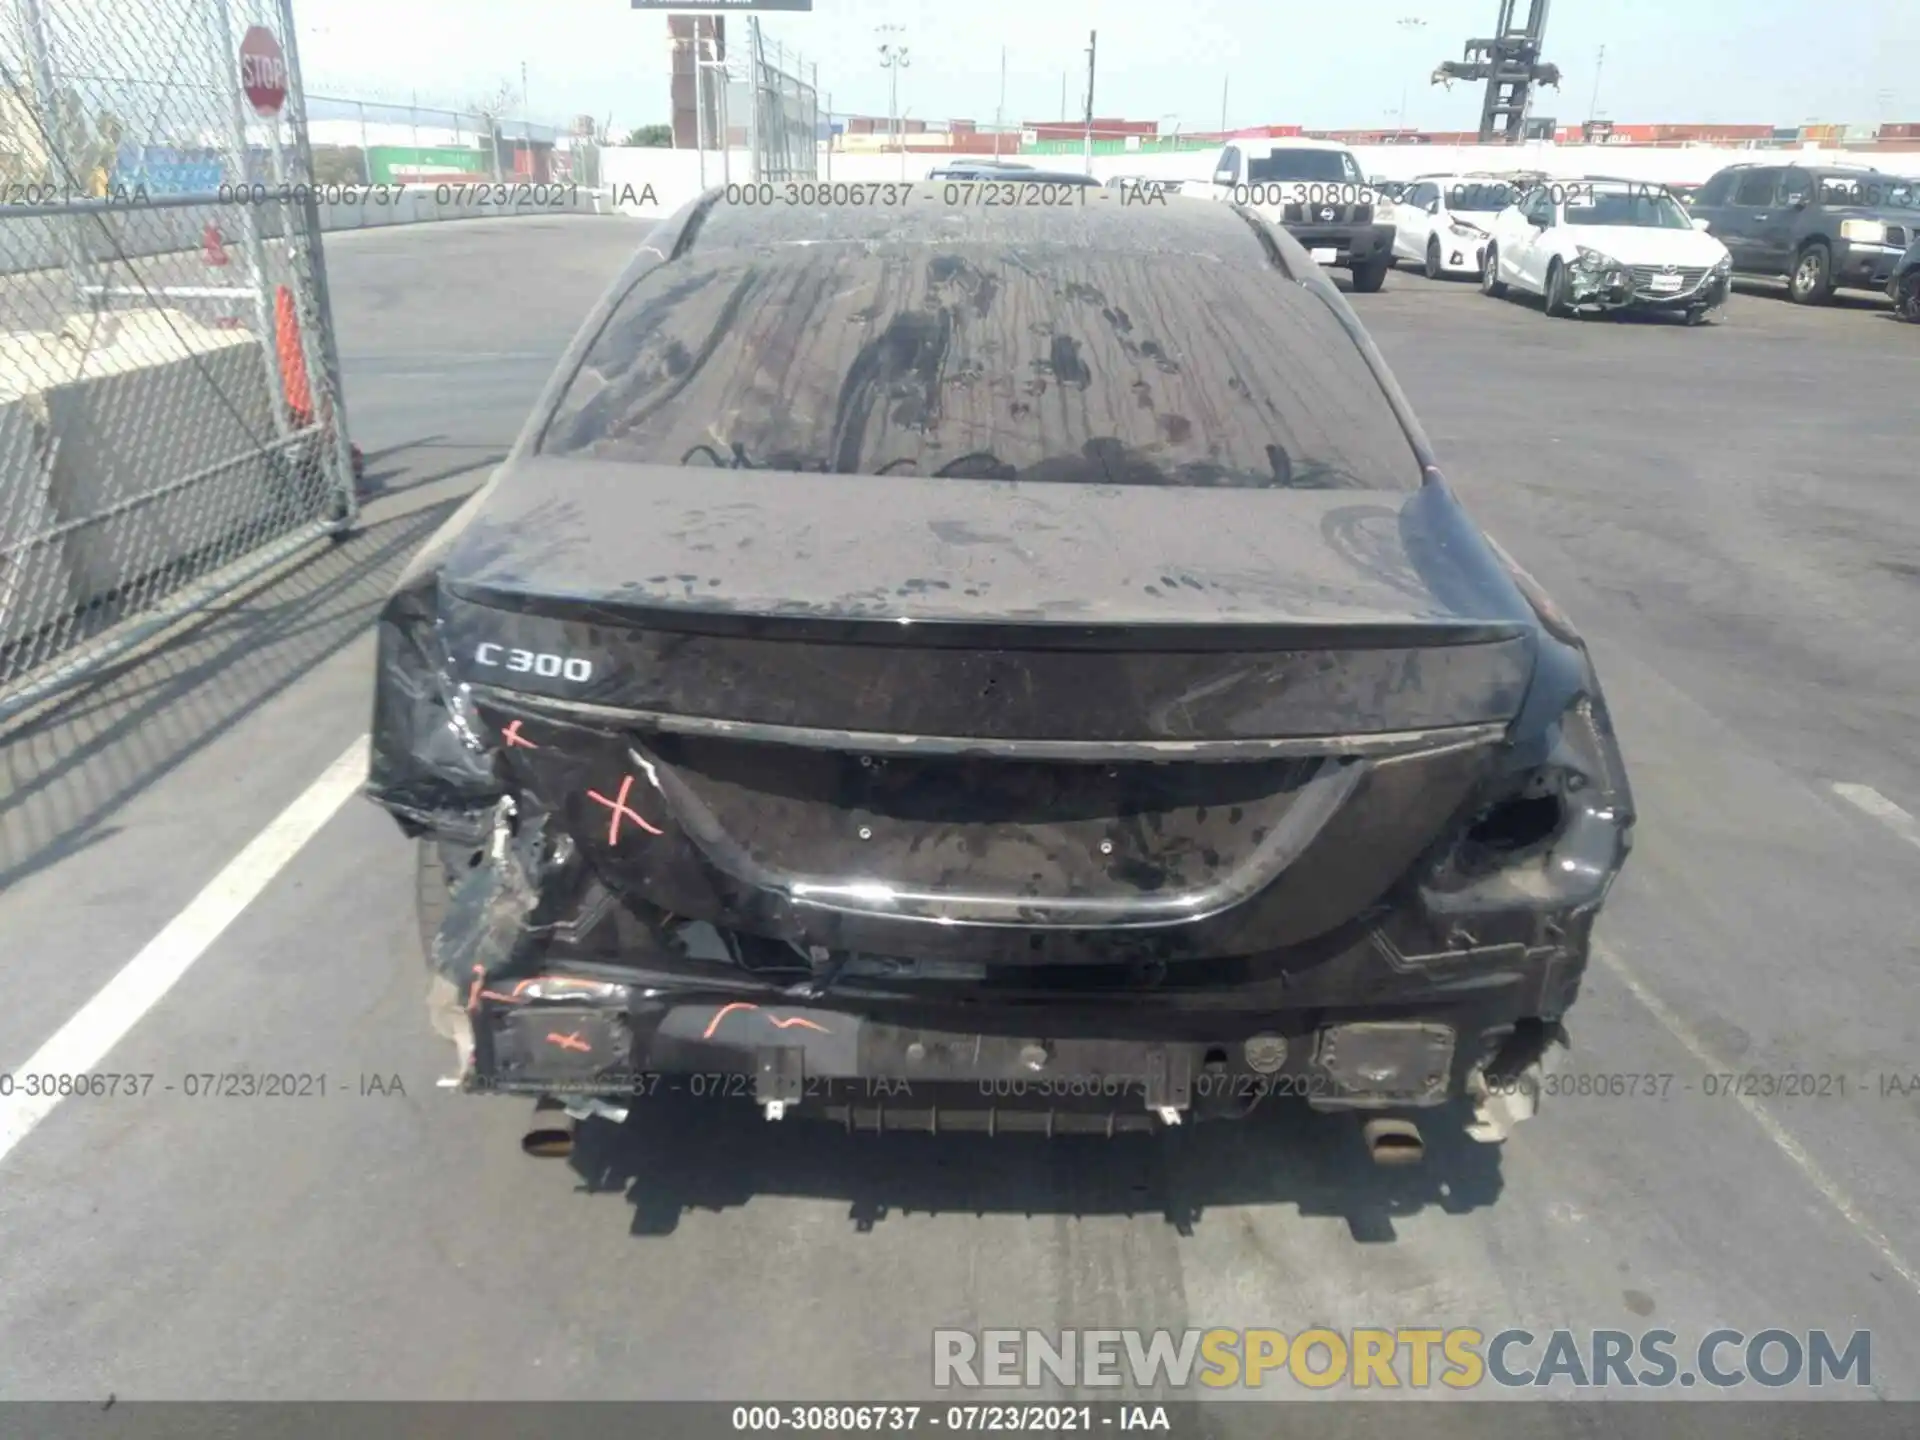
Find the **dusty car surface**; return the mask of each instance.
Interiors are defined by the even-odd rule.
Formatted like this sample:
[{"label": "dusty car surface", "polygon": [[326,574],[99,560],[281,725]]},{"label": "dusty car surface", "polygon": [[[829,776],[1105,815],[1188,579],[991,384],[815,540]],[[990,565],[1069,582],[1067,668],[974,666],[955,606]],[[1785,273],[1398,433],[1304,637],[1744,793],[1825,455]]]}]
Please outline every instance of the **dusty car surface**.
[{"label": "dusty car surface", "polygon": [[1148,207],[1096,188],[1049,208],[957,209],[930,185],[897,209],[729,209],[711,194],[659,226],[581,330],[505,464],[413,561],[382,612],[370,792],[418,842],[435,1024],[456,1044],[460,1084],[618,1117],[633,1097],[686,1088],[865,1127],[1119,1129],[1233,1115],[1285,1098],[1367,1116],[1379,1159],[1417,1158],[1420,1122],[1449,1113],[1487,1141],[1529,1114],[1584,974],[1591,928],[1629,846],[1634,806],[1586,647],[1536,584],[1475,528],[1350,305],[1287,232],[1243,207],[1183,198]]}]

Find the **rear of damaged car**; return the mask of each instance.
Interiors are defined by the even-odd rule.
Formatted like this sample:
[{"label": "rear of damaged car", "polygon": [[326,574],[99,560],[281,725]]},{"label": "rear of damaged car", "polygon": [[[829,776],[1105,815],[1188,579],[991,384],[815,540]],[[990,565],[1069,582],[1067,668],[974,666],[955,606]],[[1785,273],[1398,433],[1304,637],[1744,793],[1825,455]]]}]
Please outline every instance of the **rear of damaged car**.
[{"label": "rear of damaged car", "polygon": [[1629,846],[1633,805],[1587,650],[1535,585],[1480,535],[1441,479],[1423,434],[1345,301],[1292,239],[1240,206],[1127,207],[1098,193],[1081,210],[951,214],[933,198],[895,213],[688,211],[665,223],[587,323],[509,460],[415,560],[383,611],[370,792],[418,842],[435,1025],[457,1046],[459,1084],[618,1118],[638,1097],[685,1091],[871,1128],[1117,1131],[1236,1114],[1285,1099],[1360,1114],[1382,1159],[1418,1156],[1419,1124],[1459,1101],[1475,1138],[1497,1140],[1531,1111],[1584,972],[1591,927]]}]

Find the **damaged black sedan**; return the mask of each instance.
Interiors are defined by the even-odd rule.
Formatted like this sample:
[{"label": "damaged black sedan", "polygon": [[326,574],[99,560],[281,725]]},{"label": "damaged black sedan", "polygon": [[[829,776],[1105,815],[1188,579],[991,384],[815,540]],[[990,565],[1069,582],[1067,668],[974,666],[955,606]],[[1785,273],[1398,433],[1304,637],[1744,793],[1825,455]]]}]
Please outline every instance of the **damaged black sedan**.
[{"label": "damaged black sedan", "polygon": [[1565,617],[1463,512],[1400,391],[1345,300],[1286,231],[1239,207],[1176,198],[1149,207],[1097,189],[1057,207],[959,210],[933,185],[897,209],[734,209],[710,195],[656,229],[573,343],[508,460],[415,559],[382,612],[370,792],[417,842],[434,1023],[456,1046],[459,1085],[617,1119],[642,1096],[696,1092],[864,1128],[1113,1130],[1238,1115],[1281,1098],[1359,1114],[1380,1159],[1417,1158],[1421,1126],[1448,1114],[1488,1141],[1531,1113],[1585,971],[1591,928],[1629,847],[1634,808],[1590,657]]}]

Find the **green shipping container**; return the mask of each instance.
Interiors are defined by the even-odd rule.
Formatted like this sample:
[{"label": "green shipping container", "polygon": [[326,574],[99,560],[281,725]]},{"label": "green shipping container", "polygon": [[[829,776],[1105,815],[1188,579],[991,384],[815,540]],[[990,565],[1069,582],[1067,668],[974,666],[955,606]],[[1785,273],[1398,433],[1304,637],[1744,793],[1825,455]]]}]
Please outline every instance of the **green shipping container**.
[{"label": "green shipping container", "polygon": [[492,158],[487,150],[455,147],[374,146],[369,148],[367,155],[371,184],[417,183],[424,177],[441,177],[450,174],[490,177],[492,173]]}]

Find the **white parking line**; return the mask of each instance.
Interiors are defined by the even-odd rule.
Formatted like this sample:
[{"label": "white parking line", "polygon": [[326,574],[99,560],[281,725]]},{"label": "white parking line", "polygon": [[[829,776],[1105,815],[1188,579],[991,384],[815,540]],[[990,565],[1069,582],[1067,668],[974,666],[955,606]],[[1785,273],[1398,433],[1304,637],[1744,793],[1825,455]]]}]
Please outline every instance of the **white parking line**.
[{"label": "white parking line", "polygon": [[1920,820],[1869,786],[1847,783],[1835,783],[1831,786],[1835,793],[1864,812],[1883,822],[1899,836],[1915,846],[1920,848]]},{"label": "white parking line", "polygon": [[[369,737],[362,735],[234,858],[205,888],[27,1061],[14,1069],[16,1074],[78,1074],[92,1071],[282,870],[366,779]],[[0,1161],[57,1107],[61,1095],[25,1094],[17,1085],[11,1095],[0,1097]]]},{"label": "white parking line", "polygon": [[[1916,1291],[1920,1293],[1920,1273],[1869,1220],[1862,1211],[1761,1103],[1736,1088],[1729,1094],[1849,1226],[1875,1250],[1886,1265]],[[1619,978],[1634,996],[1709,1072],[1723,1072],[1734,1069],[1714,1054],[1686,1022],[1643,983],[1621,958],[1602,945],[1594,944],[1591,954]]]}]

